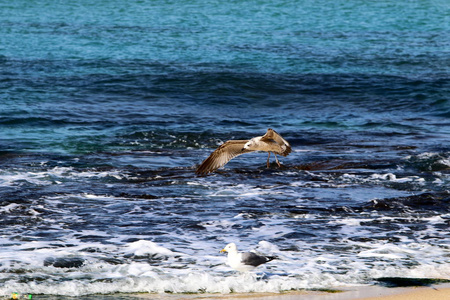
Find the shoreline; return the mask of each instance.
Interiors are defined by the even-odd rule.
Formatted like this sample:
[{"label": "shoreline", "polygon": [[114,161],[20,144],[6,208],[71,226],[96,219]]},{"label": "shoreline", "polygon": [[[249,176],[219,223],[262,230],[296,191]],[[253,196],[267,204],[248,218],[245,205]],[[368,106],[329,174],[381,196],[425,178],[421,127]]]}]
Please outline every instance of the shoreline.
[{"label": "shoreline", "polygon": [[317,290],[307,290],[293,291],[278,293],[255,293],[233,294],[133,294],[129,295],[130,298],[145,299],[174,300],[172,299],[183,300],[275,300],[416,300],[426,299],[429,300],[446,300],[450,299],[450,283],[444,283],[428,286],[406,287],[361,286],[357,287],[337,289],[331,292]]}]

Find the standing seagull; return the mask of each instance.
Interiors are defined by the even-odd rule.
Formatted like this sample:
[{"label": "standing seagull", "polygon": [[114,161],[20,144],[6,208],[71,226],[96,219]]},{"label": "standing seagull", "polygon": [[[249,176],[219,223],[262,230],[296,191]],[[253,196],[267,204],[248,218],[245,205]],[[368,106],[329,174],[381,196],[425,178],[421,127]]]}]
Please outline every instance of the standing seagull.
[{"label": "standing seagull", "polygon": [[279,168],[281,166],[275,154],[279,154],[286,157],[291,151],[291,145],[275,131],[269,128],[265,135],[253,138],[249,140],[229,140],[220,146],[206,159],[205,159],[195,172],[199,175],[205,175],[216,170],[221,167],[222,167],[232,159],[242,154],[254,151],[263,151],[268,152],[267,167],[269,167],[269,160],[271,151],[274,155]]},{"label": "standing seagull", "polygon": [[272,257],[260,256],[253,252],[245,252],[239,253],[235,243],[230,243],[223,249],[219,252],[228,252],[227,258],[228,258],[227,262],[230,267],[238,271],[243,272],[249,271],[255,268],[260,265],[269,262],[277,257]]}]

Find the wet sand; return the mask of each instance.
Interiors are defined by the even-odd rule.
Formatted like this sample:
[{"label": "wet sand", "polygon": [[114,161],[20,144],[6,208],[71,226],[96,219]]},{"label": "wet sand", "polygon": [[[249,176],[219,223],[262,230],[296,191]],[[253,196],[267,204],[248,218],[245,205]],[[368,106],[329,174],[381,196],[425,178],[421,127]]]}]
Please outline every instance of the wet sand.
[{"label": "wet sand", "polygon": [[330,292],[326,291],[308,291],[310,290],[279,293],[257,293],[235,294],[197,294],[193,295],[183,294],[174,294],[170,295],[164,294],[136,294],[130,295],[130,298],[134,297],[144,299],[149,299],[170,300],[174,299],[181,300],[273,300],[363,300],[421,300],[425,299],[430,300],[446,300],[450,299],[450,284],[440,284],[426,287],[390,288],[375,286],[368,286],[352,288],[345,288],[339,291]]},{"label": "wet sand", "polygon": [[430,300],[446,300],[450,299],[450,286],[445,287],[439,287],[435,288],[431,287],[402,288],[398,293],[394,290],[395,294],[381,296],[375,297],[361,298],[364,300],[425,300],[423,299]]}]

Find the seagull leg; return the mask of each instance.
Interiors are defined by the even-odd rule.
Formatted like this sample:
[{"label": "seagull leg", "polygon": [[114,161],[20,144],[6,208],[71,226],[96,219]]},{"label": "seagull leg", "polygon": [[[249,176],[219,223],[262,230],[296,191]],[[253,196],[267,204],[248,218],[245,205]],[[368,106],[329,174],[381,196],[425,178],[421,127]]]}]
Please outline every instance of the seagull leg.
[{"label": "seagull leg", "polygon": [[281,165],[277,158],[275,152],[274,155],[276,160],[276,164],[277,163],[280,168],[281,166]]},{"label": "seagull leg", "polygon": [[270,152],[268,152],[267,166],[268,169],[270,165],[269,159],[270,157]]}]

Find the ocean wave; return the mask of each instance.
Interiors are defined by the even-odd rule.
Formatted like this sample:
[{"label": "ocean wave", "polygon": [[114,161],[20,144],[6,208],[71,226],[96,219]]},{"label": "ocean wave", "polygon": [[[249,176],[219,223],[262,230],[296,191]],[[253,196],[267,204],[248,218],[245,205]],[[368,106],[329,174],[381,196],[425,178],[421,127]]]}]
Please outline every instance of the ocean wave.
[{"label": "ocean wave", "polygon": [[99,179],[111,179],[114,181],[119,181],[127,178],[127,174],[122,174],[118,171],[109,170],[105,171],[92,170],[80,171],[72,167],[54,167],[47,170],[40,170],[18,169],[0,170],[0,186],[18,186],[31,184],[36,186],[57,184],[61,184],[67,180],[88,179],[92,180]]},{"label": "ocean wave", "polygon": [[[350,186],[314,186],[284,185],[272,174],[264,185],[247,179],[245,183],[231,182],[229,177],[205,178],[181,177],[165,178],[160,175],[151,180],[141,181],[109,182],[111,194],[83,193],[63,193],[50,190],[43,194],[28,195],[26,201],[16,202],[22,195],[9,194],[9,201],[0,207],[0,213],[9,233],[2,238],[1,258],[2,280],[8,284],[0,288],[0,294],[8,294],[13,291],[74,296],[99,293],[136,292],[159,293],[222,293],[259,291],[276,292],[293,289],[337,287],[343,285],[370,284],[373,278],[396,276],[434,276],[445,279],[449,275],[443,264],[448,251],[444,243],[448,218],[448,193],[377,199],[372,195],[391,195],[393,191],[370,187],[357,189],[352,185],[351,192],[367,194],[357,202],[347,200]],[[239,275],[232,272],[218,252],[227,242],[240,241],[241,249],[254,249],[280,258],[260,269],[265,275]],[[78,174],[69,168],[63,170],[52,168],[52,171],[69,176],[86,176],[94,190],[97,176],[103,173],[91,172]],[[312,179],[311,175],[289,171],[299,181]],[[180,189],[190,191],[182,194],[172,192]],[[173,195],[164,192],[169,187]]]},{"label": "ocean wave", "polygon": [[[135,293],[225,293],[272,292],[277,293],[290,290],[321,288],[336,288],[358,284],[371,284],[376,277],[418,277],[449,278],[448,270],[441,264],[435,261],[436,255],[445,255],[446,251],[438,245],[434,246],[413,242],[403,245],[388,244],[382,241],[362,244],[349,240],[345,243],[352,248],[351,253],[330,254],[325,251],[320,244],[314,245],[319,250],[283,251],[266,242],[261,242],[262,248],[275,250],[280,256],[261,274],[232,274],[223,264],[223,260],[208,254],[189,255],[188,259],[194,264],[188,269],[180,259],[168,258],[155,264],[148,256],[148,261],[139,261],[124,259],[114,261],[106,256],[117,255],[124,249],[131,247],[145,255],[149,242],[137,242],[122,247],[93,244],[89,249],[97,248],[96,252],[85,252],[80,245],[63,249],[30,243],[22,246],[12,245],[8,251],[20,251],[22,258],[13,264],[8,261],[12,253],[3,251],[2,260],[3,280],[9,284],[0,287],[0,295],[7,295],[17,291],[36,294],[77,296],[93,294]],[[421,261],[418,265],[405,270],[402,265],[412,260]],[[65,256],[66,265],[46,263],[52,260],[63,261]],[[20,250],[34,246],[34,251],[25,252]],[[173,256],[171,251],[162,249],[163,254]],[[297,243],[298,248],[313,246]],[[163,248],[152,243],[151,248]],[[136,246],[142,244],[141,248]]]}]

